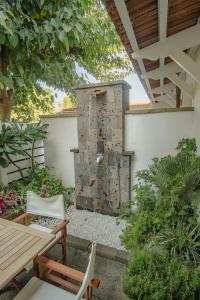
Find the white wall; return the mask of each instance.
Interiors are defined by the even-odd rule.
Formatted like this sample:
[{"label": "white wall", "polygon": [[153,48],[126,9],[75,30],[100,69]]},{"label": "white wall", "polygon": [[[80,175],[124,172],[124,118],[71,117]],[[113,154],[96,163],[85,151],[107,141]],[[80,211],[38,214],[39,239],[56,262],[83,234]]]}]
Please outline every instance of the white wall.
[{"label": "white wall", "polygon": [[70,149],[78,147],[77,128],[77,117],[56,117],[54,118],[43,118],[42,121],[49,124],[48,133],[48,138],[45,142],[45,162],[48,167],[53,167],[52,171],[58,178],[62,179],[65,186],[71,187],[75,186],[74,173],[74,154],[70,152]]},{"label": "white wall", "polygon": [[196,137],[193,129],[194,117],[195,115],[193,111],[188,111],[184,112],[175,112],[159,113],[137,114],[126,115],[126,127],[125,136],[126,146],[126,150],[130,150],[135,151],[135,155],[133,159],[132,174],[133,180],[133,184],[135,184],[136,180],[135,176],[138,170],[146,169],[150,163],[151,165],[152,158],[157,157],[161,157],[166,155],[175,153],[175,149],[178,141],[184,137]]},{"label": "white wall", "polygon": [[[132,184],[136,183],[135,176],[137,171],[148,167],[151,162],[152,158],[175,153],[175,148],[179,140],[184,137],[196,137],[196,138],[200,146],[200,130],[196,130],[197,117],[196,112],[190,111],[183,112],[152,113],[142,114],[134,114],[126,115],[126,127],[125,132],[126,150],[135,151],[135,155],[133,159],[132,172],[133,181]],[[42,121],[50,124],[49,129],[48,139],[45,143],[45,157],[46,165],[55,167],[52,172],[60,178],[61,178],[66,186],[74,186],[74,154],[69,151],[73,148],[78,148],[77,125],[77,121],[76,117],[69,117],[64,117],[46,118]]]},{"label": "white wall", "polygon": [[[197,142],[199,146],[200,144],[200,83],[195,83],[195,95],[193,101],[193,105],[195,108],[193,129],[197,138]],[[200,65],[200,49],[199,49],[196,55],[196,60]]]}]

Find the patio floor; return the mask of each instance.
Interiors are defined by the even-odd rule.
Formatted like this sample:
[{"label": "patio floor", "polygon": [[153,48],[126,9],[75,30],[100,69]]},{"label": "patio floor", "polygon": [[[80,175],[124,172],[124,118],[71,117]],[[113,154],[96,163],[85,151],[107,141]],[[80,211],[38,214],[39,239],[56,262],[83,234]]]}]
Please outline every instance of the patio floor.
[{"label": "patio floor", "polygon": [[[101,281],[100,287],[94,291],[93,300],[128,300],[127,296],[125,296],[122,290],[122,284],[123,276],[125,269],[125,264],[116,260],[109,258],[106,252],[105,256],[101,253],[100,255],[97,254],[95,266],[95,274]],[[75,238],[73,245],[69,240],[67,253],[68,261],[68,265],[79,270],[85,271],[87,263],[88,252],[87,241]],[[12,300],[17,293],[15,289],[10,285],[0,291],[0,300]],[[18,279],[22,285],[25,285],[28,280],[33,276],[33,272],[31,270],[29,273],[25,273],[18,276]],[[55,247],[51,254],[55,257],[59,256],[60,251],[59,247]],[[112,255],[115,256],[111,248],[110,250]]]},{"label": "patio floor", "polygon": [[[72,206],[66,210],[66,216],[70,222],[67,226],[68,234],[85,239],[90,241],[94,241],[100,244],[115,248],[120,250],[124,250],[123,244],[122,246],[121,242],[120,237],[126,225],[125,221],[119,219],[115,217],[94,212],[91,212],[87,210],[80,210],[75,208]],[[50,227],[57,225],[57,220],[53,220],[48,218],[38,217],[38,223],[44,226]]]}]

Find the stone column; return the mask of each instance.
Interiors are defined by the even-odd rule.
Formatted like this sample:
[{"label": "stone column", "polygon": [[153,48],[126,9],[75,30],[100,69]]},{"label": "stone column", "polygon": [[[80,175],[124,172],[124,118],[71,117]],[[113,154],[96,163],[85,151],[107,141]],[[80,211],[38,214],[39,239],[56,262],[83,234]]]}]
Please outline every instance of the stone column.
[{"label": "stone column", "polygon": [[[130,153],[124,152],[125,138],[125,111],[129,109],[129,92],[130,86],[124,81],[117,81],[115,82],[98,84],[83,86],[76,89],[78,108],[78,134],[79,148],[75,154],[75,171],[76,193],[76,200],[77,208],[87,209],[107,214],[117,214],[123,201],[130,199],[130,170],[131,164]],[[103,154],[103,161],[97,164],[97,153]]]}]

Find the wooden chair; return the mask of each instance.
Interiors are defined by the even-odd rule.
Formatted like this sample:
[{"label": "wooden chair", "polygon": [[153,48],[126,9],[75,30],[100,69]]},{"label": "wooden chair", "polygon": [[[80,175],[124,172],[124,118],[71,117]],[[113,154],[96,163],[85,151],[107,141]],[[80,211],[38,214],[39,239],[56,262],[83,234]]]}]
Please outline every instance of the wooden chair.
[{"label": "wooden chair", "polygon": [[[93,243],[88,265],[87,269],[85,274],[81,272],[51,260],[46,257],[41,256],[37,258],[38,270],[38,274],[41,279],[33,277],[27,284],[18,294],[13,300],[57,300],[55,299],[64,300],[79,300],[83,299],[92,300],[92,291],[94,287],[97,288],[100,283],[98,279],[94,279],[94,273],[96,250],[96,244]],[[60,287],[51,284],[46,282],[42,279],[46,279],[72,291],[78,293],[76,294],[72,293]],[[67,280],[69,278],[73,279],[73,283],[75,281],[82,283],[80,287],[71,282]],[[51,273],[55,272],[62,275],[62,277],[59,277]],[[63,279],[63,275],[67,277],[67,279]]]},{"label": "wooden chair", "polygon": [[[29,191],[27,194],[27,205],[26,212],[13,220],[14,221],[23,223],[24,225],[29,226],[35,229],[51,233],[56,235],[56,238],[44,249],[40,255],[44,255],[56,244],[61,244],[62,248],[62,256],[60,260],[62,263],[66,264],[66,238],[67,234],[66,225],[70,222],[65,218],[64,203],[64,199],[62,195],[57,196],[48,198],[42,198],[34,193]],[[32,215],[37,215],[47,217],[55,218],[61,220],[60,224],[56,227],[52,229],[53,228],[48,228],[35,223],[31,223],[29,217]],[[28,271],[34,264],[28,264],[25,269]]]}]

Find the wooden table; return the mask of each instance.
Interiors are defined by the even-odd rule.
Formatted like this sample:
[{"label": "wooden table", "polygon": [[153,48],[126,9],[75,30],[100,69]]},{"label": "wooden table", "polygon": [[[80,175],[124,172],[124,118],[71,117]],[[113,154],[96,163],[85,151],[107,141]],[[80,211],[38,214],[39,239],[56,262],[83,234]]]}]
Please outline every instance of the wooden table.
[{"label": "wooden table", "polygon": [[26,264],[35,258],[55,237],[55,235],[40,231],[35,229],[0,218],[0,289],[4,287],[8,283],[23,269]]}]

